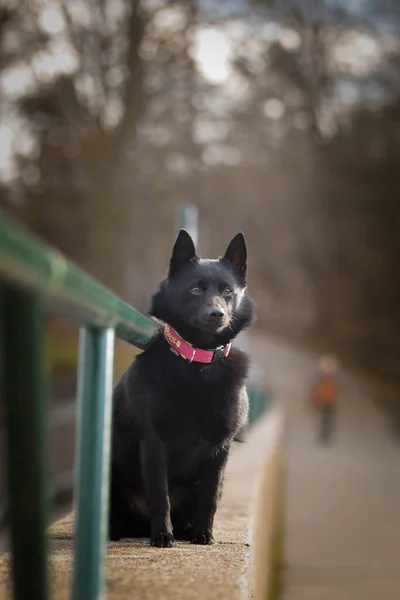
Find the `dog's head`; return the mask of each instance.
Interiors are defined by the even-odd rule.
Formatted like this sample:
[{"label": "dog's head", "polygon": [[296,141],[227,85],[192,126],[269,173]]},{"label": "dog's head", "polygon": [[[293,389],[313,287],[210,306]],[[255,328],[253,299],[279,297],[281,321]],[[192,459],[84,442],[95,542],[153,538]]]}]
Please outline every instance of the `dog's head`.
[{"label": "dog's head", "polygon": [[247,294],[246,285],[247,252],[244,238],[242,233],[237,234],[229,244],[224,255],[216,260],[202,259],[197,256],[193,241],[187,230],[181,229],[173,249],[168,275],[153,298],[150,314],[173,326],[182,336],[197,347],[210,348],[226,343],[251,323],[253,316],[253,305]]}]

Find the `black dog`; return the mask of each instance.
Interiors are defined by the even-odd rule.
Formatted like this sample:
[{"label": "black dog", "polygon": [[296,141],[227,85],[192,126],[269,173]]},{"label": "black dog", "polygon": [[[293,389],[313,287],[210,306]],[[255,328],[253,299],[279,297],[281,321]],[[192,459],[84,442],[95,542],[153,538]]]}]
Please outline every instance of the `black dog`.
[{"label": "black dog", "polygon": [[174,246],[168,275],[153,298],[150,314],[163,322],[163,335],[146,351],[137,357],[115,388],[110,523],[110,539],[115,540],[125,537],[150,537],[152,546],[169,547],[174,544],[174,538],[188,540],[197,544],[213,543],[213,521],[221,489],[223,474],[232,442],[239,439],[247,421],[248,405],[245,383],[248,366],[247,356],[236,348],[230,349],[230,341],[244,328],[252,324],[253,306],[246,292],[246,245],[242,234],[236,235],[229,245],[224,256],[216,261],[197,258],[192,238],[185,230],[181,230]]}]

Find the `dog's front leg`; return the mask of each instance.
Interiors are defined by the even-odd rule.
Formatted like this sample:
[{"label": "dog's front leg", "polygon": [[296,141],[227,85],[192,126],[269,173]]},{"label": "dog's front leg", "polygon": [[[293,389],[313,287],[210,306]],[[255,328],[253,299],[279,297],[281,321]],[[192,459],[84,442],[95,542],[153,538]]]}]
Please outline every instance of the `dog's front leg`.
[{"label": "dog's front leg", "polygon": [[151,538],[150,542],[152,546],[163,547],[172,547],[175,542],[172,527],[170,513],[170,504],[168,490],[167,461],[164,445],[155,432],[144,439],[141,444],[141,455],[142,471],[147,501],[150,510],[151,526]]},{"label": "dog's front leg", "polygon": [[224,470],[229,456],[229,448],[224,448],[219,451],[217,455],[210,458],[203,467],[198,483],[199,487],[199,500],[197,512],[192,528],[193,534],[191,542],[195,544],[212,544],[214,540],[213,535],[213,526],[214,518],[221,490]]}]

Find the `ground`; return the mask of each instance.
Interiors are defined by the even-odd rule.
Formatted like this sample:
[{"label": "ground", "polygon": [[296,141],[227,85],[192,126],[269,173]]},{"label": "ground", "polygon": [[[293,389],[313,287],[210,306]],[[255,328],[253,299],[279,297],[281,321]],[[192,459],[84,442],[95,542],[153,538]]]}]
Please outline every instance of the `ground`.
[{"label": "ground", "polygon": [[283,600],[398,600],[400,596],[400,446],[393,430],[379,407],[379,394],[347,371],[343,370],[343,389],[339,407],[337,434],[332,446],[320,447],[316,440],[316,420],[307,403],[309,385],[315,366],[315,357],[303,350],[289,346],[276,339],[255,337],[251,341],[254,356],[263,357],[266,376],[275,393],[275,398],[284,406],[286,415],[285,459],[286,463],[286,563]]},{"label": "ground", "polygon": [[[379,393],[343,369],[343,391],[340,399],[337,434],[331,446],[321,448],[316,439],[317,423],[307,401],[310,380],[314,372],[316,357],[302,349],[290,346],[277,339],[253,335],[241,341],[251,350],[256,365],[252,376],[270,387],[276,403],[284,409],[286,424],[284,447],[286,504],[285,509],[285,559],[283,600],[398,600],[400,596],[400,446],[393,430],[379,406]],[[108,548],[107,571],[108,598],[122,600],[130,597],[197,599],[247,598],[249,586],[249,545],[248,526],[255,489],[254,485],[271,434],[266,421],[255,427],[250,443],[236,449],[229,464],[224,496],[216,521],[216,546],[196,547],[181,543],[177,548],[165,550],[150,548],[147,541],[129,541],[112,544]],[[71,567],[71,520],[56,526],[53,535],[53,569],[56,574],[56,599],[67,599]],[[7,558],[0,559],[0,598],[7,587]]]}]

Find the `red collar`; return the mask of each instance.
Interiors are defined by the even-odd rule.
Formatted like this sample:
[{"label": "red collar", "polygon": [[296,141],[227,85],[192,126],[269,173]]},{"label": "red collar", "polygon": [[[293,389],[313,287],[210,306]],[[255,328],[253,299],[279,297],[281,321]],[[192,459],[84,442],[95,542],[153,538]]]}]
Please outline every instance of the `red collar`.
[{"label": "red collar", "polygon": [[190,343],[186,342],[172,327],[166,324],[164,330],[164,334],[165,338],[170,345],[176,352],[178,354],[190,362],[211,363],[228,356],[231,348],[231,342],[214,350],[205,350],[193,347]]}]

